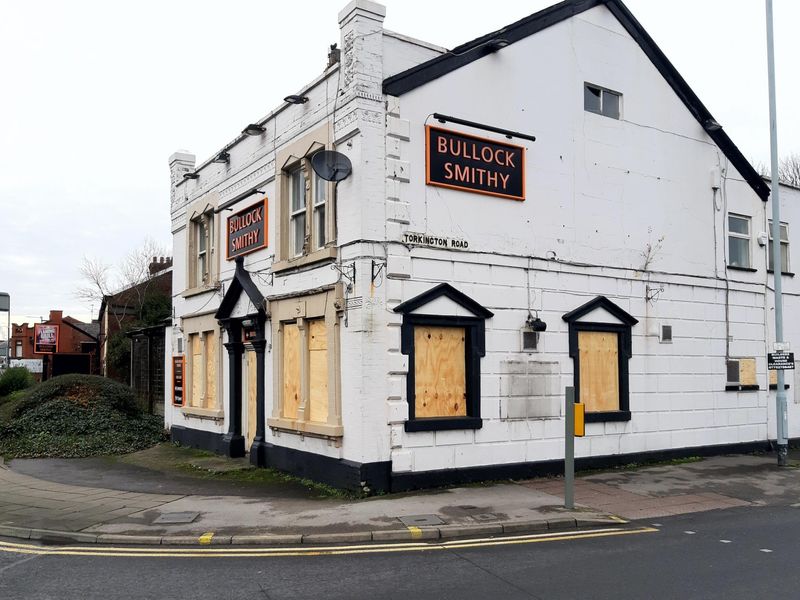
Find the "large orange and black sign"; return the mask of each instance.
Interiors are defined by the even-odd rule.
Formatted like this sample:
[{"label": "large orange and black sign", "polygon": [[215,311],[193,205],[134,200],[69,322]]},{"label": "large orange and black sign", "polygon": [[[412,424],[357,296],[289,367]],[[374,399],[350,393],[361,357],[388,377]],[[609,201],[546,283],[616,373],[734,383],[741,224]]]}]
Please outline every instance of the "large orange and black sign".
[{"label": "large orange and black sign", "polygon": [[227,259],[230,260],[242,255],[267,247],[268,207],[268,201],[265,197],[262,202],[238,212],[227,218]]},{"label": "large orange and black sign", "polygon": [[525,147],[500,142],[431,126],[426,126],[426,183],[428,184],[519,200],[525,200]]}]

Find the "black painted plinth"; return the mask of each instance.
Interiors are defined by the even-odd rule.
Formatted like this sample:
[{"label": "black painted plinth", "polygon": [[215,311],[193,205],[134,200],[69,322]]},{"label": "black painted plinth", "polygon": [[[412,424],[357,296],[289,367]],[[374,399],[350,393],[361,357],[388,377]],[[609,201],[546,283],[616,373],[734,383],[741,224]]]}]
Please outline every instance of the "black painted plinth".
[{"label": "black painted plinth", "polygon": [[236,458],[245,456],[245,441],[243,436],[229,433],[227,433],[222,438],[221,444],[223,455],[233,458]]}]

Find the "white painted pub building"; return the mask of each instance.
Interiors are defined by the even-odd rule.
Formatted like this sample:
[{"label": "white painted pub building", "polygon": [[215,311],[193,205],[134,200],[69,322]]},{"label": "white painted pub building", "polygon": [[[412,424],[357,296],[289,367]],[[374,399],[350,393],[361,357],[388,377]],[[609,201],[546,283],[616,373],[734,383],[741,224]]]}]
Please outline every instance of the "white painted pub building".
[{"label": "white painted pub building", "polygon": [[[368,0],[353,0],[339,15],[341,38],[323,73],[202,163],[184,151],[171,156],[171,214],[174,239],[174,320],[167,342],[169,395],[164,417],[175,441],[235,456],[342,487],[377,491],[559,471],[564,449],[564,393],[572,385],[586,412],[586,435],[575,443],[579,466],[767,447],[776,425],[766,355],[772,348],[772,280],[768,250],[769,188],[623,3],[618,0],[567,0],[449,51],[384,29],[385,7]],[[782,195],[786,222],[782,230],[788,340],[795,336],[798,287],[791,274],[791,227],[800,215],[800,191],[786,187]],[[788,377],[790,437],[800,434],[800,412],[793,400],[795,379]]]}]

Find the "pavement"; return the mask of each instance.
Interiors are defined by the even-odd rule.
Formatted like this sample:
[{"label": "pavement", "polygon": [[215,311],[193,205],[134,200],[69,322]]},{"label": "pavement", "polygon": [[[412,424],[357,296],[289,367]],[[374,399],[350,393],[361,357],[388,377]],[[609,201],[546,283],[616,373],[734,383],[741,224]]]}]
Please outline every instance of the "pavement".
[{"label": "pavement", "polygon": [[29,460],[0,464],[0,536],[37,540],[47,543],[158,544],[232,544],[255,545],[348,543],[447,539],[471,536],[487,536],[606,526],[626,521],[746,506],[791,505],[800,502],[800,472],[796,459],[786,468],[778,468],[773,455],[728,455],[688,463],[580,474],[576,479],[576,510],[563,509],[563,479],[549,478],[458,487],[357,499],[300,497],[296,494],[256,494],[229,482],[193,480],[103,462]]}]

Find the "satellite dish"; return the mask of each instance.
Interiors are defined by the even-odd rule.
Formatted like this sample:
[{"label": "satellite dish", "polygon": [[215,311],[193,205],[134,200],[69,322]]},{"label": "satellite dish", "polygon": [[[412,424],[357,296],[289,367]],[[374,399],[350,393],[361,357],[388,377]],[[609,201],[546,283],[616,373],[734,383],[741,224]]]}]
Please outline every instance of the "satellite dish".
[{"label": "satellite dish", "polygon": [[328,150],[323,150],[314,154],[311,159],[311,164],[314,171],[318,176],[324,180],[337,182],[343,180],[349,176],[352,170],[352,164],[348,157],[340,152]]}]

